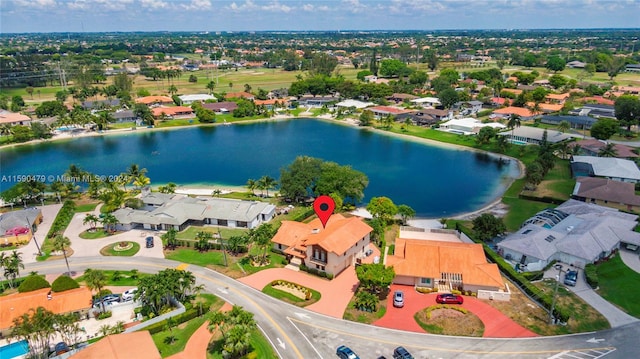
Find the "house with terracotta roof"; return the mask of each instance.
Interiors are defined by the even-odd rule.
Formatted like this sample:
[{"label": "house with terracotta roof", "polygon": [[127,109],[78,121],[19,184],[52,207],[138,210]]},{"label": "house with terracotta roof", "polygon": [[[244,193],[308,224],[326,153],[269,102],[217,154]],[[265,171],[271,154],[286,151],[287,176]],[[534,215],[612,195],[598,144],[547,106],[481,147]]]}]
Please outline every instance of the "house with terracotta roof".
[{"label": "house with terracotta roof", "polygon": [[[404,238],[414,236],[408,231],[401,231],[400,237],[395,240],[395,251],[393,255],[387,256],[386,264],[394,268],[396,275],[393,283],[421,287],[454,290],[468,290],[476,293],[480,290],[493,291],[506,291],[507,289],[496,264],[488,263],[481,244],[471,243],[464,243],[457,240],[442,239],[443,234],[433,233],[429,234],[437,240]],[[448,237],[455,237],[452,233]]]},{"label": "house with terracotta roof", "polygon": [[250,93],[246,92],[242,91],[244,92],[230,92],[225,94],[225,99],[239,98],[243,98],[249,100],[254,100],[256,96]]},{"label": "house with terracotta roof", "polygon": [[22,125],[27,126],[31,124],[32,120],[29,116],[4,110],[0,110],[0,124],[8,124],[13,126],[16,125]]},{"label": "house with terracotta roof", "polygon": [[163,114],[168,117],[172,119],[185,118],[190,118],[194,117],[194,112],[192,108],[184,106],[176,106],[170,107],[160,106],[162,107],[157,107],[150,109],[153,115],[156,119],[162,117]]},{"label": "house with terracotta roof", "polygon": [[616,181],[604,178],[590,177],[578,177],[571,198],[585,202],[597,204],[603,206],[615,208],[627,211],[636,211],[640,206],[640,196],[635,194],[635,185],[631,183]]},{"label": "house with terracotta roof", "polygon": [[563,104],[564,104],[569,97],[570,97],[570,93],[556,94],[551,93],[545,96],[545,98],[548,103]]},{"label": "house with terracotta roof", "polygon": [[254,102],[256,106],[263,106],[267,109],[270,110],[276,107],[284,107],[288,106],[289,101],[286,99],[273,99],[261,100],[255,99]]},{"label": "house with terracotta roof", "polygon": [[173,104],[173,100],[171,97],[165,96],[145,96],[147,97],[142,97],[135,99],[135,103],[150,105],[154,105]]},{"label": "house with terracotta roof", "polygon": [[86,314],[91,309],[92,303],[92,293],[86,286],[57,293],[52,293],[50,300],[48,294],[51,290],[50,288],[45,288],[29,292],[12,294],[4,296],[0,296],[0,323],[0,333],[4,335],[9,328],[13,325],[13,319],[29,312],[30,309],[34,308],[42,307],[56,314],[75,313]]},{"label": "house with terracotta roof", "polygon": [[272,239],[273,249],[286,255],[290,263],[295,266],[303,265],[334,276],[340,273],[349,266],[355,264],[357,260],[365,257],[370,243],[370,233],[374,230],[359,217],[351,217],[347,218],[340,214],[333,214],[324,228],[319,218],[307,223],[303,223],[292,221],[283,221],[277,233]]},{"label": "house with terracotta roof", "polygon": [[162,357],[154,343],[149,331],[138,331],[138,332],[115,334],[109,335],[69,357],[72,359],[91,359],[95,358],[108,359],[134,358],[137,359],[161,359]]},{"label": "house with terracotta roof", "polygon": [[494,117],[509,118],[513,114],[520,116],[522,120],[533,120],[536,114],[526,108],[511,106],[501,108],[493,111]]}]

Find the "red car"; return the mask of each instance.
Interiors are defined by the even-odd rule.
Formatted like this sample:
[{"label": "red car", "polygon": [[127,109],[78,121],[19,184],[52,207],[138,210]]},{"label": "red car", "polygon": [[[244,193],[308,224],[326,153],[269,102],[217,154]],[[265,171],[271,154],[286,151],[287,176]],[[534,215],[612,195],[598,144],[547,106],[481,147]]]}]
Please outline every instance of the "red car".
[{"label": "red car", "polygon": [[448,293],[446,294],[438,294],[436,298],[436,302],[442,304],[463,304],[464,301],[462,296]]}]

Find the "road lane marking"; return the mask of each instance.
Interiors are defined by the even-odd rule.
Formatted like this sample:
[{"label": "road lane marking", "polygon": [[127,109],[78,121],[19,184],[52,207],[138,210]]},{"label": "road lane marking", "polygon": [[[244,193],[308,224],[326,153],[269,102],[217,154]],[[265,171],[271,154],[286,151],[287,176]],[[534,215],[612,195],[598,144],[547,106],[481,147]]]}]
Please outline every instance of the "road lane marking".
[{"label": "road lane marking", "polygon": [[177,271],[178,270],[184,271],[189,265],[190,264],[184,263],[181,264],[176,267]]},{"label": "road lane marking", "polygon": [[305,334],[301,331],[296,324],[292,322],[291,318],[287,317],[286,318],[296,329],[305,339],[318,355],[320,359],[323,359],[322,355],[321,355]]},{"label": "road lane marking", "polygon": [[[404,346],[422,350],[432,350],[446,352],[473,354],[491,354],[504,355],[527,354],[558,354],[568,351],[564,349],[532,351],[484,351],[476,350],[454,349],[426,346],[406,344]],[[295,322],[302,324],[321,330],[337,334],[344,335],[368,341],[370,341],[397,346],[398,345],[397,341],[387,340],[360,335],[336,329],[324,327],[319,325],[299,320],[295,318],[287,317],[290,322]],[[570,349],[569,351],[576,352],[585,351],[583,352],[600,350],[609,351],[614,351],[615,347],[601,347],[599,348],[586,348]],[[415,335],[420,333],[411,333]],[[493,338],[485,338],[489,340]],[[381,327],[376,328],[385,329]],[[296,326],[299,331],[300,329]]]}]

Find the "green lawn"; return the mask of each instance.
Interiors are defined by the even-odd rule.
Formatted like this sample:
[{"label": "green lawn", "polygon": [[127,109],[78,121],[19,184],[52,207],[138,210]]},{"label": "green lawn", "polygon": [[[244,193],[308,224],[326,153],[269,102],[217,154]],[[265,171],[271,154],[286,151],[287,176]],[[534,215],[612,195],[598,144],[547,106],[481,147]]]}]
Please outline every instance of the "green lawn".
[{"label": "green lawn", "polygon": [[77,214],[78,213],[87,212],[91,212],[95,210],[95,209],[99,203],[97,202],[95,203],[89,203],[85,204],[77,205],[75,210]]},{"label": "green lawn", "polygon": [[134,242],[127,242],[132,244],[133,246],[129,249],[122,251],[116,251],[113,247],[118,244],[111,244],[102,248],[100,251],[101,255],[106,256],[132,256],[136,254],[140,249],[140,245],[138,243]]},{"label": "green lawn", "polygon": [[[196,250],[187,248],[179,248],[172,251],[168,251],[165,256],[168,259],[201,266],[213,265],[224,266],[224,257],[221,251],[212,250],[205,252],[200,252]],[[231,256],[227,255],[228,262],[231,263]]]},{"label": "green lawn", "polygon": [[236,236],[243,235],[249,231],[246,229],[236,228],[218,227],[220,228],[212,227],[203,227],[191,226],[184,230],[185,231],[178,232],[176,238],[179,239],[188,239],[195,240],[197,233],[202,232],[207,232],[215,234],[219,231],[222,238],[228,238],[232,236]]},{"label": "green lawn", "polygon": [[103,228],[97,228],[96,230],[92,232],[87,230],[80,233],[79,237],[83,239],[96,239],[103,238],[111,236],[111,233],[106,232]]},{"label": "green lawn", "polygon": [[322,297],[320,293],[310,288],[304,287],[310,290],[312,294],[310,299],[308,300],[303,299],[297,296],[279,289],[274,288],[271,284],[267,284],[263,289],[262,292],[277,299],[284,301],[291,304],[303,307],[314,303],[318,301]]},{"label": "green lawn", "polygon": [[[250,333],[250,341],[251,348],[249,353],[242,357],[246,359],[277,359],[278,357],[268,341],[259,330],[255,330]],[[209,349],[207,353],[207,359],[223,359],[221,354],[222,344],[222,339],[214,342],[210,343]]]},{"label": "green lawn", "polygon": [[597,271],[599,282],[599,294],[604,298],[634,317],[640,318],[640,288],[640,274],[634,271],[625,265],[617,253],[613,258],[597,265]]}]

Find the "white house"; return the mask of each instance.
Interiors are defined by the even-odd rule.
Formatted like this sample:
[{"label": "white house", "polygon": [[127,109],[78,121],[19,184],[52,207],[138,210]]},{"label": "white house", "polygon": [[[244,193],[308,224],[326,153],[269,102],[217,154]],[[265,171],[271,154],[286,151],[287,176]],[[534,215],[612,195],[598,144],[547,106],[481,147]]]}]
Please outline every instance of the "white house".
[{"label": "white house", "polygon": [[179,97],[182,102],[183,105],[189,105],[195,102],[199,102],[203,103],[207,101],[217,101],[216,97],[212,95],[206,94],[191,94],[187,95],[180,95]]},{"label": "white house", "polygon": [[497,130],[501,130],[506,128],[506,126],[500,123],[494,122],[484,123],[477,119],[471,118],[462,118],[460,119],[453,119],[448,121],[441,124],[439,129],[443,131],[468,135],[478,133],[482,127],[491,127]]},{"label": "white house", "polygon": [[591,176],[602,177],[618,181],[634,183],[640,182],[640,170],[636,164],[632,161],[618,158],[606,157],[582,156],[573,156],[571,160],[571,167],[574,177],[581,176]]},{"label": "white house", "polygon": [[336,107],[352,108],[351,107],[358,109],[362,109],[367,107],[374,106],[375,104],[371,102],[366,102],[350,99],[349,99],[336,103]]},{"label": "white house", "polygon": [[423,107],[435,107],[441,105],[441,103],[439,99],[435,97],[424,97],[422,98],[421,98],[410,100],[411,103],[422,106]]}]

